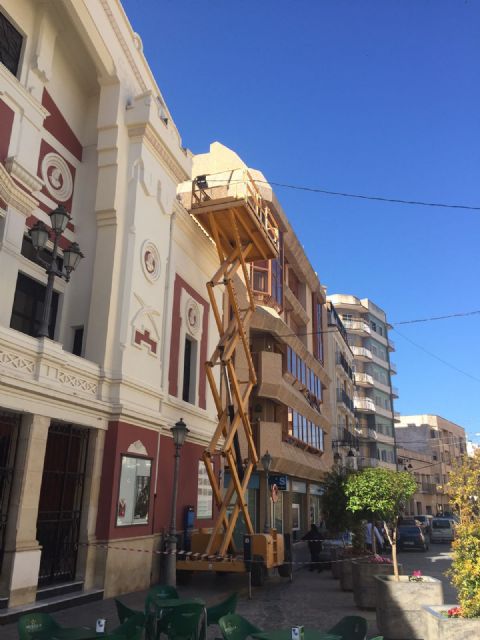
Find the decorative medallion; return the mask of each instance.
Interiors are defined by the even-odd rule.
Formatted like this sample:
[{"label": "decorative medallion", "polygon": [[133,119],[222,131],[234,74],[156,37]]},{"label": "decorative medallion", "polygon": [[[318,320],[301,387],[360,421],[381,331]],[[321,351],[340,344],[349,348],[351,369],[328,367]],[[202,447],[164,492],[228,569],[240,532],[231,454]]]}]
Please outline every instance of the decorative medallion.
[{"label": "decorative medallion", "polygon": [[160,274],[160,259],[159,252],[155,244],[150,241],[146,241],[142,247],[141,254],[142,268],[147,279],[152,282],[156,281]]},{"label": "decorative medallion", "polygon": [[200,325],[200,309],[198,305],[193,298],[189,298],[186,303],[186,309],[185,307],[186,314],[186,318],[188,330],[192,333],[196,333],[199,329]]},{"label": "decorative medallion", "polygon": [[42,161],[41,168],[42,177],[46,187],[51,196],[58,202],[65,202],[69,200],[73,191],[73,180],[72,175],[67,163],[61,156],[54,152],[50,152],[45,155]]}]

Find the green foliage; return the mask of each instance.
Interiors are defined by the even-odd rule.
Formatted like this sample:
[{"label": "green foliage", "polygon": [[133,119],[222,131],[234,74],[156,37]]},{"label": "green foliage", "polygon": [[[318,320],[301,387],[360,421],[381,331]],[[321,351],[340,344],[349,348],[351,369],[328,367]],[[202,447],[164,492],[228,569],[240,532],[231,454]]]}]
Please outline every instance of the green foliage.
[{"label": "green foliage", "polygon": [[345,493],[345,486],[349,473],[348,471],[333,469],[326,477],[324,484],[324,492],[321,498],[322,511],[328,531],[335,533],[339,533],[351,528],[353,523],[354,518],[352,513],[347,511],[347,497]]},{"label": "green foliage", "polygon": [[380,518],[390,522],[394,521],[405,507],[407,502],[417,489],[417,483],[410,473],[393,471],[382,468],[369,468],[352,475],[346,480],[345,489],[347,500],[347,509],[353,512],[360,512],[375,518]]},{"label": "green foliage", "polygon": [[461,464],[457,466],[450,475],[449,484],[449,491],[451,503],[458,513],[461,520],[456,527],[456,538],[452,546],[453,550],[453,561],[450,569],[447,573],[451,578],[452,582],[457,589],[462,617],[480,617],[480,451],[477,450],[473,458],[464,458]]}]

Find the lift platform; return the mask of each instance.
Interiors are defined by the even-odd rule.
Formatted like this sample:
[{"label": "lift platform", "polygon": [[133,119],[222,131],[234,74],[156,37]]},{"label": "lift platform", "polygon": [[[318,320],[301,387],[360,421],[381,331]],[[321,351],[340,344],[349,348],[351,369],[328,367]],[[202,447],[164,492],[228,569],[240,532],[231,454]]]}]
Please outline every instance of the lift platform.
[{"label": "lift platform", "polygon": [[[249,171],[238,169],[220,174],[198,176],[192,183],[191,191],[179,194],[181,201],[213,240],[217,249],[220,265],[207,285],[208,295],[219,334],[219,341],[211,357],[205,364],[206,374],[217,410],[218,424],[210,443],[203,456],[218,512],[211,531],[193,533],[191,541],[191,551],[177,556],[177,574],[180,578],[195,571],[240,572],[250,571],[253,584],[262,584],[268,568],[278,567],[281,575],[291,577],[290,540],[272,529],[269,533],[255,533],[248,510],[246,497],[249,481],[259,460],[248,413],[250,395],[257,381],[248,341],[247,330],[255,309],[255,302],[250,283],[248,261],[275,259],[279,253],[279,233],[277,224]],[[213,456],[222,455],[229,470],[229,483],[224,491],[214,469]],[[234,529],[241,513],[246,527],[243,550],[236,549],[233,540]],[[217,302],[214,289],[219,286],[225,287],[226,303],[222,309]],[[247,446],[247,459],[241,459],[239,432]],[[242,381],[238,378],[235,363],[242,362]],[[214,368],[219,367],[220,375],[214,376]]]}]

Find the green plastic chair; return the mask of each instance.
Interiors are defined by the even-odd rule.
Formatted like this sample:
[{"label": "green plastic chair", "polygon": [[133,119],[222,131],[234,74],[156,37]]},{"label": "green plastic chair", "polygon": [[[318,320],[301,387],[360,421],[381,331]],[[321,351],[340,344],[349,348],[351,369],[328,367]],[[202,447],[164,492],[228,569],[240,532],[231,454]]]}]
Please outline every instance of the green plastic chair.
[{"label": "green plastic chair", "polygon": [[106,636],[111,640],[115,640],[117,637],[126,640],[142,640],[145,628],[146,618],[145,614],[142,612],[136,612],[131,616],[129,617],[109,634]]},{"label": "green plastic chair", "polygon": [[367,632],[367,621],[365,618],[358,616],[346,616],[339,621],[339,622],[327,631],[329,633],[343,637],[342,640],[365,640]]},{"label": "green plastic chair", "polygon": [[384,640],[384,637],[382,636],[377,636],[371,639],[372,640]]},{"label": "green plastic chair", "polygon": [[19,640],[31,640],[35,634],[44,633],[49,631],[54,632],[62,627],[47,613],[35,612],[34,612],[20,616],[17,625]]},{"label": "green plastic chair", "polygon": [[235,613],[236,606],[237,604],[238,594],[235,592],[223,601],[217,604],[207,608],[207,626],[218,624],[220,618],[229,614]]},{"label": "green plastic chair", "polygon": [[163,631],[167,636],[169,640],[199,640],[201,629],[202,618],[205,610],[203,605],[199,603],[187,603],[189,604],[180,605],[171,610],[164,623]]},{"label": "green plastic chair", "polygon": [[120,624],[124,623],[126,620],[139,613],[143,612],[136,610],[130,608],[119,600],[115,599],[115,603]]},{"label": "green plastic chair", "polygon": [[147,594],[147,598],[152,597],[159,599],[178,599],[179,597],[177,590],[173,586],[165,585],[158,585],[153,587],[149,590]]},{"label": "green plastic chair", "polygon": [[238,614],[232,613],[224,616],[219,619],[218,623],[222,633],[224,640],[245,640],[250,634],[263,632],[262,630],[251,623],[245,618]]}]

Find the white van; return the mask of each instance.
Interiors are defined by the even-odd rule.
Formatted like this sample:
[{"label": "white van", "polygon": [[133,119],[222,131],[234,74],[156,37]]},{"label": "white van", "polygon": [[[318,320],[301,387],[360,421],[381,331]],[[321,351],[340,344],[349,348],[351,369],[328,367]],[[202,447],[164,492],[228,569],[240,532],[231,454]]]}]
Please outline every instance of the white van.
[{"label": "white van", "polygon": [[455,523],[452,519],[440,517],[436,517],[432,519],[431,526],[430,540],[432,543],[439,542],[450,542],[454,540],[455,536]]}]

